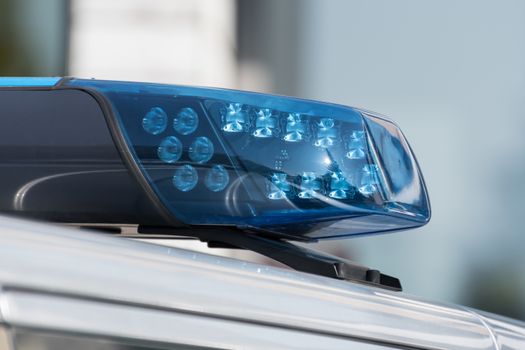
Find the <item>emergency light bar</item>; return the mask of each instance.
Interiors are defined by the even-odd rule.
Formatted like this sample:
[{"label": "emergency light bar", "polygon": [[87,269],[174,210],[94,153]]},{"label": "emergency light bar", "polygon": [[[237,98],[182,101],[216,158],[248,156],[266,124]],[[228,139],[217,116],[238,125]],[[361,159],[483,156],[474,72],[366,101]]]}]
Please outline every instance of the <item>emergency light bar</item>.
[{"label": "emergency light bar", "polygon": [[294,98],[230,90],[141,83],[57,78],[9,79],[0,80],[0,166],[1,211],[62,222],[89,223],[121,223],[170,227],[193,226],[224,226],[268,231],[290,239],[320,239],[407,229],[425,225],[430,217],[430,207],[424,182],[414,155],[398,127],[385,117],[355,108]]}]

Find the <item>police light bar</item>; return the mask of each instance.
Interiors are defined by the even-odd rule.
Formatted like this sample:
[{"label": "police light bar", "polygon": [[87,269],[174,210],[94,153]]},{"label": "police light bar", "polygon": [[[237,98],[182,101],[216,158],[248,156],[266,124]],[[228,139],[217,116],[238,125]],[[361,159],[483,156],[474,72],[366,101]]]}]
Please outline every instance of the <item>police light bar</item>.
[{"label": "police light bar", "polygon": [[0,81],[0,159],[2,167],[0,186],[4,194],[0,200],[0,210],[7,213],[72,223],[118,223],[169,227],[206,226],[224,226],[267,231],[291,239],[322,239],[407,229],[425,225],[430,217],[430,207],[422,175],[411,149],[398,127],[386,117],[355,108],[294,98],[231,90],[141,83],[89,80],[70,78],[7,78]]}]

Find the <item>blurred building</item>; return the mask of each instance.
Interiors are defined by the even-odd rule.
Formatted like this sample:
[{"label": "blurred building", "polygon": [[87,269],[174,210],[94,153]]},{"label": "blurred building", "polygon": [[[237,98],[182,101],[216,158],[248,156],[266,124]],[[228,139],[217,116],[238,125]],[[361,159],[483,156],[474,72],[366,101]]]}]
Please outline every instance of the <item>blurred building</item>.
[{"label": "blurred building", "polygon": [[362,107],[392,116],[401,126],[415,151],[426,178],[433,208],[433,218],[430,224],[419,230],[334,243],[322,243],[323,248],[345,247],[337,252],[401,278],[408,293],[469,305],[525,319],[525,233],[522,225],[525,169],[525,140],[520,133],[524,126],[525,52],[525,2],[520,0],[484,1],[479,0],[424,2],[413,0],[363,2],[340,0],[325,1],[305,0],[103,0],[46,1],[46,6],[36,0],[0,1],[0,72],[5,75],[49,75],[66,73],[86,77],[236,87],[298,96]]},{"label": "blurred building", "polygon": [[235,87],[238,79],[236,69],[235,2],[231,0],[203,0],[183,1],[161,0],[108,0],[76,0],[71,3],[71,21],[69,73],[76,76],[104,79],[167,82],[180,84],[211,85]]}]

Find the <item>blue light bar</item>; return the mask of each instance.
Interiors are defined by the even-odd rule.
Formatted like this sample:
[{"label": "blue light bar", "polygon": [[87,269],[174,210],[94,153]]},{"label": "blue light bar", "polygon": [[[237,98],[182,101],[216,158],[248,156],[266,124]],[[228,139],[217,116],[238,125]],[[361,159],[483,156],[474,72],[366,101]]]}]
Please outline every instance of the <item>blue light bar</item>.
[{"label": "blue light bar", "polygon": [[105,100],[116,122],[116,132],[141,182],[162,204],[173,218],[190,225],[230,225],[256,228],[293,236],[319,239],[406,229],[424,225],[430,219],[430,208],[423,179],[417,163],[407,142],[397,126],[384,117],[350,107],[286,97],[230,90],[137,83],[70,79],[63,86],[91,91]]},{"label": "blue light bar", "polygon": [[51,87],[57,84],[62,78],[60,77],[0,77],[0,87]]}]

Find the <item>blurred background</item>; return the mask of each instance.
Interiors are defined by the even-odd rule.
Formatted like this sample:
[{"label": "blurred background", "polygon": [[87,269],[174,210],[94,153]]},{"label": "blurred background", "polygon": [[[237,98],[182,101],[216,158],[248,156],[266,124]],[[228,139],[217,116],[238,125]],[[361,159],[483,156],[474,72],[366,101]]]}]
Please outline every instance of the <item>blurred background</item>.
[{"label": "blurred background", "polygon": [[345,0],[74,0],[0,0],[0,76],[51,76],[60,75],[228,87],[297,96],[361,107],[391,116],[402,128],[415,151],[425,176],[432,203],[433,219],[422,229],[387,235],[323,243],[318,246],[401,278],[407,293],[449,302],[459,303],[525,320],[525,232],[521,220],[525,215],[525,138],[522,131],[525,127],[525,2],[520,0],[483,1],[475,0],[443,0],[439,1],[397,0],[351,1]]}]

